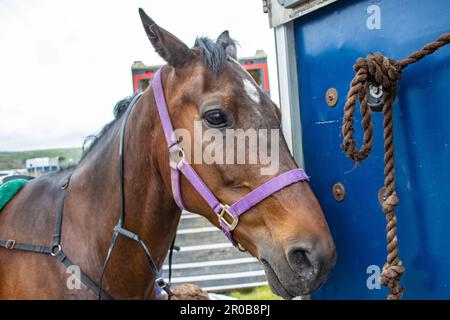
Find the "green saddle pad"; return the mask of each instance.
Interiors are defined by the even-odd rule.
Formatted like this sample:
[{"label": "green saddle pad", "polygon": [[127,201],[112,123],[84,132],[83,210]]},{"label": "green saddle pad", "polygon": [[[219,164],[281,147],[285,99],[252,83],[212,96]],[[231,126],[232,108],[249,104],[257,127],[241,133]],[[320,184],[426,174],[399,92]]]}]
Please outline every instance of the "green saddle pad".
[{"label": "green saddle pad", "polygon": [[20,189],[28,183],[28,180],[22,179],[14,179],[4,184],[0,185],[0,211],[4,208],[9,201],[20,191]]}]

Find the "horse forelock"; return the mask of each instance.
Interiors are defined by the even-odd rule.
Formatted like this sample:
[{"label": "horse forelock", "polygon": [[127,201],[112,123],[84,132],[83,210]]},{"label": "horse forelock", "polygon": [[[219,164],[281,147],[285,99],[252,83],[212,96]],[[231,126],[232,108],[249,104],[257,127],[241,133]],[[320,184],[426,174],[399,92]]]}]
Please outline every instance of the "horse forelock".
[{"label": "horse forelock", "polygon": [[194,47],[195,48],[201,49],[203,61],[207,68],[216,74],[219,74],[223,69],[227,61],[227,54],[224,46],[214,41],[207,37],[197,37]]}]

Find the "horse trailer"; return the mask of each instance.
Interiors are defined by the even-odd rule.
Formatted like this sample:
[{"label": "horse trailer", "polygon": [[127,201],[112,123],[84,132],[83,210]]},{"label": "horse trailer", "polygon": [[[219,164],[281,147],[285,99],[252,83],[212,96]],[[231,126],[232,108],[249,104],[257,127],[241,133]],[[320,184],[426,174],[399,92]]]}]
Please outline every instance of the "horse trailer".
[{"label": "horse trailer", "polygon": [[[450,99],[450,46],[444,46],[432,54],[429,49],[442,45],[442,35],[450,31],[450,2],[443,0],[428,1],[414,0],[351,0],[347,1],[327,0],[295,1],[272,0],[263,2],[275,34],[279,77],[280,103],[283,114],[283,129],[297,161],[311,177],[311,185],[324,211],[337,247],[337,263],[327,283],[312,296],[316,299],[385,299],[387,291],[379,280],[386,258],[386,220],[380,204],[384,201],[384,165],[383,112],[372,99],[383,95],[370,90],[369,103],[373,125],[373,147],[367,159],[356,163],[348,158],[341,148],[346,130],[343,120],[345,106],[354,107],[346,98],[355,71],[370,59],[388,57],[384,61],[395,66],[413,52],[432,42],[422,52],[430,55],[405,69],[398,85],[393,108],[394,137],[396,190],[399,201],[396,209],[399,256],[406,270],[400,282],[406,299],[450,299],[450,255],[448,250],[450,221],[450,147],[450,111],[448,106]],[[357,147],[363,143],[362,117],[357,111],[354,120],[354,135]],[[385,91],[385,100],[391,99]],[[382,108],[383,101],[378,101]]]}]

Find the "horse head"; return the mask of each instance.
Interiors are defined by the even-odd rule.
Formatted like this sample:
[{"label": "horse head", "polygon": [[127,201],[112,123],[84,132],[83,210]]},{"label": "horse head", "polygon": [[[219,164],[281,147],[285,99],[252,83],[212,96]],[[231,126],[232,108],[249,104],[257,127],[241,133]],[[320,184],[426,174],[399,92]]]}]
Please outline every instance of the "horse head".
[{"label": "horse head", "polygon": [[[207,38],[198,38],[195,46],[190,48],[176,37],[156,24],[141,8],[140,13],[144,28],[153,47],[167,63],[162,69],[161,81],[164,87],[164,97],[173,127],[179,131],[186,155],[194,170],[221,203],[234,203],[260,186],[281,174],[297,167],[280,130],[281,116],[279,109],[261,89],[251,76],[237,61],[235,43],[225,30],[214,43]],[[336,259],[335,246],[322,210],[307,181],[300,181],[291,184],[272,194],[243,214],[233,232],[233,239],[263,263],[270,286],[274,292],[286,298],[308,294],[323,284]],[[221,227],[217,215],[187,179],[182,177],[181,184],[184,205],[188,210],[203,215],[214,225]],[[167,185],[171,184],[168,152],[158,152],[162,178]],[[161,145],[165,145],[162,127],[155,139],[161,139]],[[244,135],[243,141],[248,141],[242,149],[237,142]],[[261,148],[271,155],[270,159],[262,157]],[[198,150],[204,150],[199,154],[202,161],[198,161]],[[150,89],[144,95],[154,95]],[[212,159],[204,159],[208,153]]]}]

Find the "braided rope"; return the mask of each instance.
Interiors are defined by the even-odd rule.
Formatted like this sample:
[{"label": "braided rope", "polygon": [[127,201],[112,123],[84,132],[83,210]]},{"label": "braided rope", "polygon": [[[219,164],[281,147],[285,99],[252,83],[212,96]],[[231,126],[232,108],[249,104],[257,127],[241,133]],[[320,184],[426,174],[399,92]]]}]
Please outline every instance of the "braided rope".
[{"label": "braided rope", "polygon": [[[373,135],[373,129],[372,112],[368,104],[369,85],[382,86],[384,94],[383,117],[385,161],[384,173],[385,177],[384,183],[385,193],[382,208],[386,218],[387,248],[387,258],[381,275],[380,282],[390,289],[387,299],[392,300],[402,299],[403,289],[399,282],[405,270],[399,255],[397,236],[397,219],[395,213],[395,208],[399,201],[396,193],[394,145],[393,105],[396,97],[397,83],[402,76],[402,70],[409,65],[417,62],[444,46],[450,43],[450,33],[442,35],[435,41],[427,45],[420,50],[413,53],[404,60],[396,61],[385,57],[379,53],[374,53],[365,58],[359,58],[354,66],[355,76],[351,82],[344,108],[344,115],[342,131],[343,139],[342,148],[346,153],[348,157],[355,161],[356,166],[363,160],[368,157],[372,149],[374,140]],[[358,100],[362,117],[363,141],[360,149],[357,148],[354,137],[354,114]]]}]

